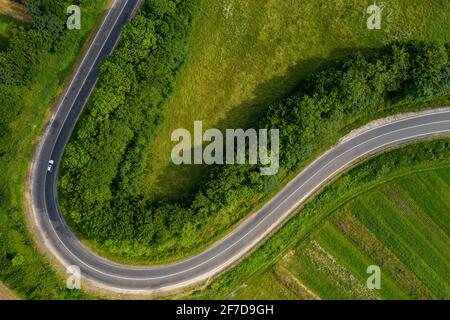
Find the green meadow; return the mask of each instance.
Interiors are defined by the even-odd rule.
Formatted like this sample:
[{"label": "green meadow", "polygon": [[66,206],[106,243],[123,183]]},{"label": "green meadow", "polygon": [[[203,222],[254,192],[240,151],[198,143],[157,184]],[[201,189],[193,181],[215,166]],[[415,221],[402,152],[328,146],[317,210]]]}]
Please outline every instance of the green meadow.
[{"label": "green meadow", "polygon": [[414,0],[388,0],[382,2],[382,30],[368,31],[366,26],[367,8],[374,1],[362,0],[343,1],[311,0],[298,1],[294,0],[221,0],[217,1],[203,1],[189,38],[188,57],[185,67],[178,79],[174,92],[164,109],[163,120],[148,148],[146,159],[146,181],[144,187],[148,195],[157,199],[162,198],[176,199],[186,197],[196,190],[208,171],[206,166],[176,166],[171,163],[171,150],[174,144],[171,140],[171,132],[178,128],[193,129],[194,120],[202,120],[205,128],[247,128],[256,122],[270,104],[293,91],[303,78],[329,61],[348,54],[358,49],[377,48],[395,41],[423,40],[445,42],[450,40],[450,2],[443,0],[428,1]]}]

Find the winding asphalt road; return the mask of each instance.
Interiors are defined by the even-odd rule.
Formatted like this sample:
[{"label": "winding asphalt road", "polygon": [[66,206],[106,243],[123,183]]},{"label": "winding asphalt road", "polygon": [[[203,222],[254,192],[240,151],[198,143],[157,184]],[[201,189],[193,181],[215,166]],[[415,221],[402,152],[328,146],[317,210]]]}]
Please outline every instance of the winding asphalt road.
[{"label": "winding asphalt road", "polygon": [[[117,264],[96,255],[83,245],[68,228],[60,211],[57,198],[57,170],[66,145],[85,104],[95,86],[98,76],[98,65],[113,49],[119,38],[121,29],[129,20],[138,6],[138,0],[116,0],[73,79],[59,107],[46,130],[35,156],[31,173],[30,200],[37,228],[47,248],[64,266],[77,265],[81,270],[82,276],[96,285],[111,291],[134,293],[144,292],[153,293],[180,289],[206,280],[228,267],[247,254],[274,230],[282,225],[293,212],[326,183],[357,162],[371,154],[415,140],[437,135],[450,135],[450,108],[412,115],[401,119],[389,120],[346,139],[320,157],[304,170],[280,192],[262,208],[247,219],[230,234],[203,252],[191,258],[169,265],[146,267],[136,267]],[[56,162],[53,173],[47,173],[47,164],[51,158]]]}]

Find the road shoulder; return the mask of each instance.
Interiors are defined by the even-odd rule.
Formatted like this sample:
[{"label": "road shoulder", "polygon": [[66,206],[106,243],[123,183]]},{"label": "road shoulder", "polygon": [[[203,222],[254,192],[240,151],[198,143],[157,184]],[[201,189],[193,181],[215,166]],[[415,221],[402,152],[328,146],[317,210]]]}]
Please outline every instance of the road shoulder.
[{"label": "road shoulder", "polygon": [[18,296],[11,290],[5,286],[1,281],[0,284],[0,300],[19,300]]}]

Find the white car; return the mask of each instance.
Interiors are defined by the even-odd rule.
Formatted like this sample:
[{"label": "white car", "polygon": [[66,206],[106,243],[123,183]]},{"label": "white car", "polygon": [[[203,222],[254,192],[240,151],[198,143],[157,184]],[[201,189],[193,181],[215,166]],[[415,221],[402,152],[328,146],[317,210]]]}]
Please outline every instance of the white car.
[{"label": "white car", "polygon": [[48,172],[49,172],[51,173],[53,169],[54,164],[54,160],[50,160],[48,164]]}]

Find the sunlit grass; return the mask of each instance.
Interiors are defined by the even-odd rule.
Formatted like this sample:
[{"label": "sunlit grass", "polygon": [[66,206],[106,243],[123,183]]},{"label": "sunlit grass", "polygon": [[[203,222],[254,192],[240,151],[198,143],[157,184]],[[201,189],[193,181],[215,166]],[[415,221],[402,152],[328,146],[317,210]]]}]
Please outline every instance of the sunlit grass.
[{"label": "sunlit grass", "polygon": [[[0,276],[2,281],[22,298],[35,299],[45,299],[87,297],[84,293],[66,290],[63,282],[37,250],[28,231],[25,221],[26,209],[24,205],[24,198],[26,190],[27,173],[33,153],[33,148],[36,144],[53,107],[66,82],[83,47],[83,44],[98,21],[104,7],[105,1],[99,1],[84,9],[84,26],[73,39],[73,46],[60,53],[46,54],[30,86],[26,87],[17,87],[22,98],[21,110],[15,120],[8,124],[10,129],[7,134],[1,137],[3,155],[0,156],[0,248],[1,253]],[[0,40],[2,30],[11,30],[11,27],[4,27],[4,23],[17,23],[9,19],[4,19],[0,17]]]},{"label": "sunlit grass", "polygon": [[[446,299],[450,298],[450,280],[447,275],[450,268],[450,252],[447,247],[450,242],[450,229],[444,227],[450,222],[450,185],[449,181],[450,167],[413,174],[385,183],[338,208],[330,218],[295,248],[287,253],[276,264],[236,289],[232,297],[249,299],[255,296],[298,299],[304,298],[341,299]],[[366,281],[369,276],[366,272],[369,265],[378,265],[382,273],[381,289],[372,291],[366,287]],[[286,268],[290,280],[274,277],[274,273],[281,267]],[[299,284],[297,292],[285,283],[294,281]],[[304,291],[310,292],[309,296],[300,295]],[[434,205],[424,206],[425,203]]]},{"label": "sunlit grass", "polygon": [[366,27],[366,8],[374,1],[362,0],[345,1],[307,0],[303,1],[291,0],[225,0],[215,1],[205,0],[190,35],[187,64],[178,81],[173,95],[165,108],[163,121],[148,149],[146,191],[149,196],[175,198],[184,197],[197,188],[205,172],[206,166],[176,166],[171,164],[170,157],[173,144],[170,139],[173,130],[179,128],[192,129],[194,120],[202,120],[205,127],[230,128],[249,127],[263,114],[269,104],[292,91],[300,79],[331,59],[353,52],[358,48],[370,48],[379,47],[392,41],[423,40],[450,41],[449,1],[389,0],[378,2],[384,6],[381,30],[368,31]]}]

